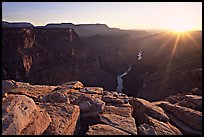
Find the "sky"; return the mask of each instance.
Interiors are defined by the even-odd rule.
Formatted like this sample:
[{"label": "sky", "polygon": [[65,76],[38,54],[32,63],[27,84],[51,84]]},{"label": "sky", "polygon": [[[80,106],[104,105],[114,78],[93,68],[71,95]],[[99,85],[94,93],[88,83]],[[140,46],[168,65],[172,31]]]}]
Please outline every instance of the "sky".
[{"label": "sky", "polygon": [[110,27],[114,27],[124,29],[146,29],[144,30],[153,29],[191,29],[202,30],[202,2],[2,2],[2,20],[12,22],[29,22],[36,26],[43,26],[49,23],[61,23],[88,24],[93,24],[97,23],[106,24]]}]

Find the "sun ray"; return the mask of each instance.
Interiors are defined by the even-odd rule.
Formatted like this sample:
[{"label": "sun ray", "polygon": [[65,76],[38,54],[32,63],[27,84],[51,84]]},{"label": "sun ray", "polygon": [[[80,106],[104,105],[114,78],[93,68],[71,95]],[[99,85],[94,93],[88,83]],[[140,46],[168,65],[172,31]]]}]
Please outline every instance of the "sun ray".
[{"label": "sun ray", "polygon": [[167,61],[167,62],[166,66],[164,62],[164,68],[165,66],[164,71],[162,75],[161,85],[160,83],[161,86],[160,87],[161,91],[164,87],[163,86],[167,80],[168,80],[170,75],[169,71],[171,71],[173,64],[173,59],[175,56],[176,51],[177,47],[180,37],[181,33],[179,33],[181,32],[177,33],[176,39],[174,44],[173,47],[170,57]]},{"label": "sun ray", "polygon": [[200,47],[202,47],[198,45],[200,44],[194,40],[189,32],[187,32],[185,33],[187,37],[193,44],[194,47],[195,45],[195,48],[199,50],[201,52],[202,52]]}]

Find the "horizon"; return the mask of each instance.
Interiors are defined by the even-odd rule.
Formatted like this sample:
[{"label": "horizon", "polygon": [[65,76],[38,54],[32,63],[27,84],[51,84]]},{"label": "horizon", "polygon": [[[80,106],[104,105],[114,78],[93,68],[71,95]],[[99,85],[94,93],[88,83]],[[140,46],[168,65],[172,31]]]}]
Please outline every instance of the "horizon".
[{"label": "horizon", "polygon": [[8,2],[2,2],[2,21],[13,23],[20,22],[28,22],[36,26],[44,26],[48,24],[73,23],[74,25],[85,24],[106,24],[110,28],[118,28],[124,30],[168,30],[183,31],[202,30],[202,2],[121,2],[68,2]]}]

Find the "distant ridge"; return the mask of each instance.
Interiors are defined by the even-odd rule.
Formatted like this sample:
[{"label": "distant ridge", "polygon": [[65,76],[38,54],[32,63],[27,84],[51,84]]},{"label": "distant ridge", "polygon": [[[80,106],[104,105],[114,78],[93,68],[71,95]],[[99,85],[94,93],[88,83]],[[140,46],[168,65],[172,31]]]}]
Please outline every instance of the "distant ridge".
[{"label": "distant ridge", "polygon": [[16,28],[32,28],[35,26],[31,24],[32,23],[24,22],[13,22],[9,23],[11,22],[2,21],[2,27]]}]

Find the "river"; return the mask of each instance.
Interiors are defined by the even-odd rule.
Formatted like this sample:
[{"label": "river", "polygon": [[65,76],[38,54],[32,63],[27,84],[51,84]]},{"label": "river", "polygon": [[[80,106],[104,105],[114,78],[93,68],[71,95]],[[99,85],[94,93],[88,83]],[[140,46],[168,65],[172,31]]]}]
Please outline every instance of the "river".
[{"label": "river", "polygon": [[[129,64],[129,65],[128,69],[124,72],[122,74],[118,75],[117,80],[117,86],[116,91],[118,92],[122,92],[123,88],[123,81],[122,77],[123,77],[128,74],[129,71],[131,70],[134,63],[133,64]],[[137,61],[141,60],[142,58],[142,51],[140,50],[138,54],[138,60]]]}]

